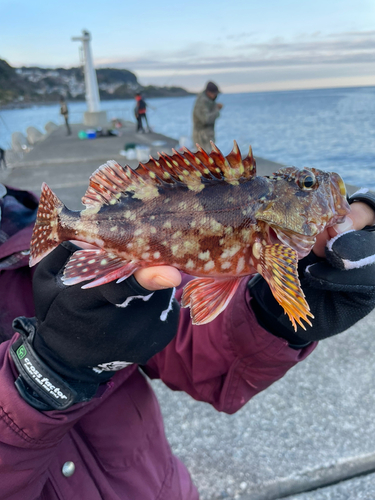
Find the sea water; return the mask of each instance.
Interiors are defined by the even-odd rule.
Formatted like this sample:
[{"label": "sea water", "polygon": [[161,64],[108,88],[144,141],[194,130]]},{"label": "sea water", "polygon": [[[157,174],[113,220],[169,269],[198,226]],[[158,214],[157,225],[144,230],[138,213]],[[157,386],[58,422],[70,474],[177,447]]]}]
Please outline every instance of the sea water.
[{"label": "sea water", "polygon": [[[224,154],[229,154],[235,138],[244,154],[251,143],[255,155],[287,165],[312,167],[339,172],[347,183],[375,189],[375,87],[329,89],[233,94],[222,94],[217,98],[224,106],[216,123],[216,143]],[[154,131],[176,138],[192,138],[192,112],[195,96],[189,97],[148,99],[148,116],[151,127]],[[62,125],[63,120],[59,113],[59,105],[35,106],[23,109],[0,110],[0,147],[10,149],[12,131],[25,133],[28,126],[35,126],[44,132],[44,126],[49,120]],[[119,118],[134,121],[134,100],[102,101],[101,108],[107,111],[108,118]],[[68,103],[71,123],[81,123],[86,106],[84,102]]]}]

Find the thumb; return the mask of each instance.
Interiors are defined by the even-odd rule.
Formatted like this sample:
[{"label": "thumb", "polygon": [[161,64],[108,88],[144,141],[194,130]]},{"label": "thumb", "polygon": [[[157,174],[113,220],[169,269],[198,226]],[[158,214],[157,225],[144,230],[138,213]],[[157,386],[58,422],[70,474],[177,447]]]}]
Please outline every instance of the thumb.
[{"label": "thumb", "polygon": [[134,276],[138,283],[144,288],[151,291],[159,290],[161,289],[177,287],[181,282],[181,275],[179,271],[175,268],[170,266],[155,266],[152,267],[141,269],[135,272]]},{"label": "thumb", "polygon": [[340,234],[353,229],[358,230],[362,229],[366,226],[372,226],[375,222],[375,217],[374,210],[368,205],[366,203],[355,201],[350,205],[351,211],[346,217],[344,222],[336,225],[331,228],[334,233],[330,236],[335,236],[336,234]]},{"label": "thumb", "polygon": [[179,285],[181,281],[181,276],[178,270],[169,266],[155,266],[138,270],[131,277],[120,283],[113,281],[109,283],[101,285],[98,290],[102,296],[110,303],[118,305],[122,303],[130,296],[146,296],[155,291],[165,289],[172,288]]}]

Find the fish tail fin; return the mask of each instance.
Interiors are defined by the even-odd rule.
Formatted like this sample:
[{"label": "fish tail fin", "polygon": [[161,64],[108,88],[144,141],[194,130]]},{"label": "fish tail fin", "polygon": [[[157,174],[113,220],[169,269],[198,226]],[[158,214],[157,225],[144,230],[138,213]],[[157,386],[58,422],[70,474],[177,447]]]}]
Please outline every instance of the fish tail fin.
[{"label": "fish tail fin", "polygon": [[31,240],[30,253],[30,259],[29,263],[31,268],[47,255],[63,241],[59,234],[59,225],[60,227],[59,215],[65,206],[53,192],[46,183],[42,183],[41,195],[36,219]]}]

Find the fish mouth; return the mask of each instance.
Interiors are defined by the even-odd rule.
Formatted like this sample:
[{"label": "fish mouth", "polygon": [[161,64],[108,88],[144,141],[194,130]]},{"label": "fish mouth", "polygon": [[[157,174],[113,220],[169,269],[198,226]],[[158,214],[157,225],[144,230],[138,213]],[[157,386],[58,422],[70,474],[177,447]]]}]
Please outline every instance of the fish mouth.
[{"label": "fish mouth", "polygon": [[285,233],[280,228],[268,226],[268,230],[269,240],[272,244],[280,243],[292,248],[296,251],[298,255],[298,259],[301,259],[310,253],[314,245],[316,240],[316,236],[312,236],[302,235],[298,233],[291,232]]}]

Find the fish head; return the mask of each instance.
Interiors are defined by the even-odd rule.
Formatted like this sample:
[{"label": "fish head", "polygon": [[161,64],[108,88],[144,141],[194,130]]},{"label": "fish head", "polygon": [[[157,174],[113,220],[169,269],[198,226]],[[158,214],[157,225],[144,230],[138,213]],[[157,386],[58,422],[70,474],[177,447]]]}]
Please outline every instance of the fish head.
[{"label": "fish head", "polygon": [[346,190],[344,182],[339,174],[312,168],[306,168],[298,169],[294,167],[284,167],[268,178],[271,185],[269,198],[256,215],[257,219],[267,223],[270,242],[280,241],[297,251],[299,259],[306,256],[311,250],[316,241],[316,237],[326,228],[344,221],[346,216],[351,211],[346,198]]}]

